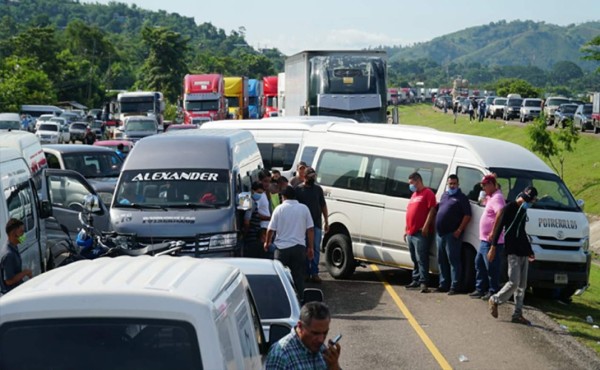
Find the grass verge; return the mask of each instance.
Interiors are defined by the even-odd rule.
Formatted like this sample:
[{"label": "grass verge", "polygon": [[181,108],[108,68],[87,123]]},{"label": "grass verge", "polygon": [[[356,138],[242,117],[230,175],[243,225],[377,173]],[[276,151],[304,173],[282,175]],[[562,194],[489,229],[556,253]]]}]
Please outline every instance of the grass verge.
[{"label": "grass verge", "polygon": [[[565,304],[555,300],[545,299],[539,298],[531,295],[527,303],[541,310],[560,324],[566,326],[570,334],[587,346],[591,348],[600,356],[600,328],[593,328],[595,326],[600,327],[600,266],[592,265],[590,276],[590,287],[585,293],[580,296],[573,296],[573,301],[569,304]],[[593,319],[593,323],[588,323],[585,319],[589,316]]]}]

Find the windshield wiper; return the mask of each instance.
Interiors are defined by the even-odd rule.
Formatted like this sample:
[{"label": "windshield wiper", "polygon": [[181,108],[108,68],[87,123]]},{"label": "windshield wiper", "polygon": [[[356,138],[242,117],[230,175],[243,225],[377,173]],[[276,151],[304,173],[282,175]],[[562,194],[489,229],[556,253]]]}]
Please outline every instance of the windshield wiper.
[{"label": "windshield wiper", "polygon": [[118,207],[126,208],[145,209],[158,209],[166,211],[168,210],[165,206],[148,204],[130,203],[132,204],[118,204]]},{"label": "windshield wiper", "polygon": [[194,209],[201,208],[210,208],[214,209],[218,206],[213,204],[195,203],[188,203],[190,202],[183,204],[179,204],[169,205],[166,207],[173,208],[190,208]]}]

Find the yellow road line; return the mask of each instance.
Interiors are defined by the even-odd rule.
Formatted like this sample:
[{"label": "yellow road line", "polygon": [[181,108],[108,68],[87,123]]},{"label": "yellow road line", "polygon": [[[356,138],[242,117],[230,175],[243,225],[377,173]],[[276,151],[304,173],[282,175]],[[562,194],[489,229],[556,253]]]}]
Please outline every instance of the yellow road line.
[{"label": "yellow road line", "polygon": [[390,284],[387,281],[379,269],[376,265],[371,264],[370,267],[377,275],[387,291],[419,337],[436,360],[442,369],[447,370],[453,369],[431,340],[419,324]]}]

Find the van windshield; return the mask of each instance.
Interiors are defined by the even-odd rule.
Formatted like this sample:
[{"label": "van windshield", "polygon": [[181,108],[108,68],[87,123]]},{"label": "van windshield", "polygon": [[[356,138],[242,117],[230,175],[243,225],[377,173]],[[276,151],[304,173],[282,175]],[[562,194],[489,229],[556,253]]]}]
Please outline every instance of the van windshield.
[{"label": "van windshield", "polygon": [[564,183],[557,175],[548,173],[514,169],[500,168],[490,168],[490,172],[496,173],[500,185],[506,200],[511,201],[515,200],[518,194],[528,186],[534,186],[538,191],[538,198],[537,202],[533,203],[532,208],[568,211],[582,211]]},{"label": "van windshield", "polygon": [[[170,320],[128,319],[107,318],[102,319],[63,319],[25,320],[3,325],[0,331],[0,368],[5,369],[147,369],[203,369],[196,331],[188,322]],[[23,346],[26,341],[29,345]]]},{"label": "van windshield", "polygon": [[284,171],[291,170],[300,144],[292,143],[257,143],[258,147],[262,157],[265,168],[269,169],[280,168]]},{"label": "van windshield", "polygon": [[172,207],[193,206],[211,208],[229,206],[230,200],[229,171],[220,169],[164,169],[160,170],[131,170],[123,172],[116,190],[117,195],[113,202],[113,207]]}]

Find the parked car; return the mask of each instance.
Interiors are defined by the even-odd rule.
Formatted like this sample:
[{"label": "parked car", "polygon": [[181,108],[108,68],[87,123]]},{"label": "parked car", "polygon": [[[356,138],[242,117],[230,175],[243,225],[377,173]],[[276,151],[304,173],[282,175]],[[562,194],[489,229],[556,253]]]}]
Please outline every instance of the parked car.
[{"label": "parked car", "polygon": [[145,137],[153,135],[158,133],[158,124],[155,118],[144,116],[130,116],[125,118],[120,130],[115,131],[116,136],[113,138],[128,140],[135,142]]},{"label": "parked car", "polygon": [[61,127],[60,123],[48,121],[41,124],[36,132],[36,136],[38,136],[40,143],[45,144],[61,144],[69,141],[70,135],[68,131],[65,132]]},{"label": "parked car", "polygon": [[[507,121],[520,116],[520,110],[523,100],[520,96],[516,97],[508,97],[507,99],[503,114],[503,119]],[[517,94],[510,94],[513,95],[519,95]]]},{"label": "parked car", "polygon": [[79,141],[83,142],[84,135],[85,135],[88,124],[87,122],[74,122],[69,126],[70,138],[71,143],[76,143],[74,142]]},{"label": "parked car", "polygon": [[520,110],[520,122],[524,123],[539,117],[542,107],[542,100],[535,98],[524,98]]},{"label": "parked car", "polygon": [[61,113],[60,117],[64,118],[69,124],[73,122],[79,121],[85,118],[78,112],[70,111],[63,111],[65,112]]},{"label": "parked car", "polygon": [[18,113],[0,113],[0,130],[20,130],[22,129],[20,117]]},{"label": "parked car", "polygon": [[592,120],[592,109],[593,105],[590,103],[586,103],[588,104],[583,104],[579,105],[573,117],[573,123],[574,127],[580,129],[583,133],[587,129],[592,129],[594,128]]},{"label": "parked car", "polygon": [[35,124],[35,130],[37,131],[39,127],[41,124],[42,123],[50,120],[52,118],[57,116],[53,114],[42,114],[36,119]]},{"label": "parked car", "polygon": [[[277,260],[252,258],[218,258],[211,260],[232,265],[238,268],[247,278],[256,303],[266,340],[269,341],[269,329],[272,324],[283,324],[293,328],[298,321],[301,307],[293,281],[290,270]],[[307,288],[300,294],[303,304],[312,301],[323,301],[323,294],[321,290],[312,288]]]},{"label": "parked car", "polygon": [[487,96],[485,99],[486,108],[485,117],[488,118],[491,116],[491,107],[495,98],[498,98],[495,96]]},{"label": "parked car", "polygon": [[131,141],[127,140],[101,140],[94,142],[93,146],[99,146],[108,148],[114,151],[116,151],[119,144],[123,144],[123,151],[122,151],[125,157],[127,157],[127,156],[132,149],[134,144]]},{"label": "parked car", "polygon": [[168,126],[167,127],[166,132],[174,131],[178,130],[197,129],[201,126],[198,125],[196,124],[172,124]]},{"label": "parked car", "polygon": [[123,161],[113,150],[103,147],[80,144],[70,145],[44,145],[43,150],[49,167],[52,168],[72,170],[76,171],[86,178],[96,191],[105,204],[111,204],[113,194]]},{"label": "parked car", "polygon": [[503,117],[505,105],[507,100],[507,98],[499,97],[495,98],[490,109],[490,117],[495,119],[499,117]]},{"label": "parked car", "polygon": [[97,139],[103,139],[102,130],[102,126],[103,122],[100,120],[92,120],[89,125],[89,126],[96,136]]},{"label": "parked car", "polygon": [[565,128],[568,121],[572,121],[576,110],[578,106],[577,104],[568,103],[566,104],[561,104],[558,109],[555,110],[554,115],[554,127],[560,127]]},{"label": "parked car", "polygon": [[569,103],[569,99],[565,97],[548,97],[545,102],[543,108],[543,112],[546,119],[546,125],[554,125],[554,114],[556,110],[561,104],[565,104]]}]

